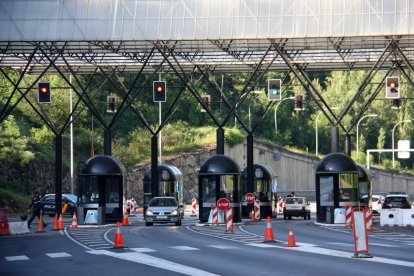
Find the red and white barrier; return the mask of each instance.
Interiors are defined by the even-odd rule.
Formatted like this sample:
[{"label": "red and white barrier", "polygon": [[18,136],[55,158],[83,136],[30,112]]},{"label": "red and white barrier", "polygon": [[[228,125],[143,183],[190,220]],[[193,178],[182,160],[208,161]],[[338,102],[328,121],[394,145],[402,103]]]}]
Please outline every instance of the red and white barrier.
[{"label": "red and white barrier", "polygon": [[277,208],[277,212],[279,213],[283,213],[283,198],[281,197],[278,198]]},{"label": "red and white barrier", "polygon": [[213,225],[217,225],[218,223],[218,208],[215,206],[211,206],[212,216],[212,223]]},{"label": "red and white barrier", "polygon": [[373,232],[373,213],[371,209],[371,208],[368,207],[364,209],[365,220],[366,226],[367,231]]},{"label": "red and white barrier", "polygon": [[130,215],[134,215],[135,214],[135,210],[137,205],[135,199],[132,197],[130,200]]},{"label": "red and white barrier", "polygon": [[345,206],[345,220],[346,226],[352,228],[352,206]]},{"label": "red and white barrier", "polygon": [[225,232],[227,233],[231,232],[232,233],[234,232],[233,221],[233,215],[234,217],[233,209],[232,207],[228,207],[226,210],[225,215]]},{"label": "red and white barrier", "polygon": [[254,205],[254,210],[255,220],[260,220],[260,200],[255,200]]},{"label": "red and white barrier", "polygon": [[197,215],[197,208],[196,199],[194,198],[192,198],[192,212],[191,216],[194,217],[198,216]]}]

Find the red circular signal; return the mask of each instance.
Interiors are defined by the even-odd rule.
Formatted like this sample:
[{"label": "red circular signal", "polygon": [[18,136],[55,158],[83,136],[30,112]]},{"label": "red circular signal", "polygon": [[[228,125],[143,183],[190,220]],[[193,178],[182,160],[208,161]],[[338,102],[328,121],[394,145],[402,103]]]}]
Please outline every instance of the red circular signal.
[{"label": "red circular signal", "polygon": [[41,87],[40,92],[43,93],[47,93],[48,91],[49,90],[45,87]]},{"label": "red circular signal", "polygon": [[163,93],[163,87],[162,86],[158,86],[157,88],[157,92],[161,93],[162,91]]},{"label": "red circular signal", "polygon": [[395,88],[396,87],[396,83],[395,82],[391,82],[390,85],[391,88]]}]

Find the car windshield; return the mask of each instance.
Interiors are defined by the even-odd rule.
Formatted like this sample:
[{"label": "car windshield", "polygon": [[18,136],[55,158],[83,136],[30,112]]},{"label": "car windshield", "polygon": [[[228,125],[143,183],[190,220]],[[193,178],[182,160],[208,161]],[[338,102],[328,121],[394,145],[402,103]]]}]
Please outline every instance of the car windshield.
[{"label": "car windshield", "polygon": [[303,199],[301,198],[286,198],[285,204],[303,204]]},{"label": "car windshield", "polygon": [[175,198],[155,198],[150,202],[149,206],[153,207],[166,206],[177,206],[177,202]]},{"label": "car windshield", "polygon": [[77,201],[77,196],[72,194],[64,194],[64,195],[74,202],[76,203]]}]

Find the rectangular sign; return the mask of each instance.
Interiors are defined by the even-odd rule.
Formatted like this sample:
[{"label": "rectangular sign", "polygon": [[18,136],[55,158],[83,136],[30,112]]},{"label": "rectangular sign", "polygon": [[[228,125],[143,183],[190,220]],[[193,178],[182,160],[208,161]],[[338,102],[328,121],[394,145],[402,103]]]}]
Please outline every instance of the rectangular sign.
[{"label": "rectangular sign", "polygon": [[363,252],[368,253],[368,237],[366,229],[365,217],[364,214],[363,209],[359,210],[357,209],[352,211],[353,230],[354,236],[354,241],[355,253],[359,253]]},{"label": "rectangular sign", "polygon": [[[410,149],[410,140],[399,140],[398,143],[398,150],[408,150]],[[402,159],[406,159],[410,158],[410,153],[409,151],[405,152],[401,152],[399,151],[398,154],[398,158]]]}]

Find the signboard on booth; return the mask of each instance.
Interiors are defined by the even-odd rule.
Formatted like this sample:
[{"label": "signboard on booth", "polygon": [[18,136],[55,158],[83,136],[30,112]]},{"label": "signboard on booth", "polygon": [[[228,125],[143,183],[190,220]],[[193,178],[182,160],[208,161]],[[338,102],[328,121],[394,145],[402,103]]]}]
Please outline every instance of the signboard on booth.
[{"label": "signboard on booth", "polygon": [[225,211],[229,206],[230,208],[230,203],[228,199],[226,198],[220,198],[217,202],[217,208],[221,211]]},{"label": "signboard on booth", "polygon": [[254,203],[255,197],[256,196],[252,193],[247,193],[245,196],[245,201],[248,203]]}]

